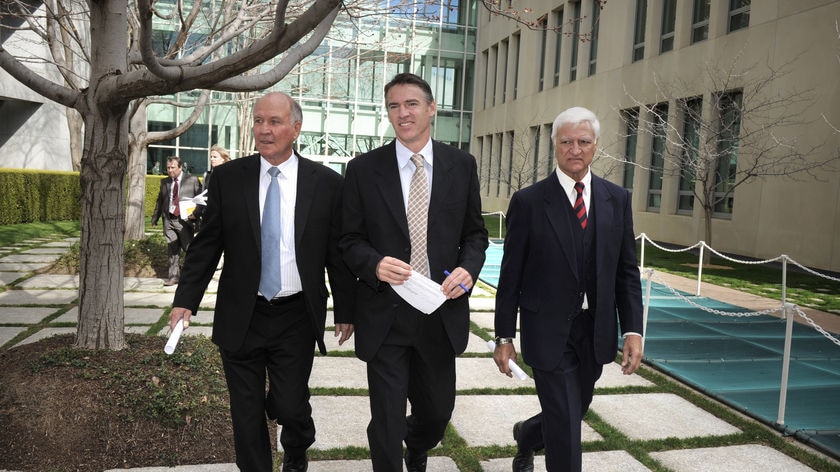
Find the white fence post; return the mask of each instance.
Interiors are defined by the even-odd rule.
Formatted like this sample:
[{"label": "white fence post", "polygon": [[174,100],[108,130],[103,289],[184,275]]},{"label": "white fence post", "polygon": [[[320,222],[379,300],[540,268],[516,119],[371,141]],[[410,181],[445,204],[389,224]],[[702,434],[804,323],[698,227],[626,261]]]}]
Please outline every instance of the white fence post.
[{"label": "white fence post", "polygon": [[696,296],[700,297],[701,291],[701,286],[702,274],[703,262],[704,256],[705,242],[701,240],[700,243],[700,247],[698,265],[697,285],[696,292]]},{"label": "white fence post", "polygon": [[785,303],[783,311],[786,317],[786,327],[783,356],[782,372],[777,420],[777,425],[784,425],[784,421],[786,402],[788,384],[790,356],[791,352],[792,336],[795,308],[794,304]]}]

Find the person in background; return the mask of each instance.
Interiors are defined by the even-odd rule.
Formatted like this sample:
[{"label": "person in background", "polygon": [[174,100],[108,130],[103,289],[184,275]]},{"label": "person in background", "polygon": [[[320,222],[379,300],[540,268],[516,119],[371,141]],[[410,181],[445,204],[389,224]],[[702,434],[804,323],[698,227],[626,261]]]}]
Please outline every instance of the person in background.
[{"label": "person in background", "polygon": [[621,366],[624,374],[634,374],[642,360],[642,304],[640,275],[637,264],[630,194],[627,190],[593,174],[590,169],[600,135],[600,124],[594,112],[581,107],[574,107],[560,113],[553,123],[552,136],[557,164],[556,171],[543,180],[512,195],[506,216],[507,230],[496,298],[495,320],[496,344],[494,359],[500,371],[510,376],[509,360],[517,357],[512,341],[516,333],[517,313],[521,314],[521,348],[525,361],[532,369],[542,413],[514,425],[512,434],[519,448],[513,462],[513,472],[533,472],[534,451],[544,448],[547,471],[580,471],[582,462],[581,439],[581,422],[592,400],[595,383],[602,373],[603,365],[615,361],[619,326],[624,337]]},{"label": "person in background", "polygon": [[182,163],[179,157],[173,156],[167,159],[167,171],[168,177],[162,180],[160,189],[151,221],[152,226],[156,227],[159,220],[163,217],[163,231],[168,244],[167,248],[168,258],[168,277],[164,283],[165,287],[179,284],[180,270],[180,251],[186,252],[195,235],[195,216],[193,211],[183,211],[190,214],[182,214],[180,202],[191,199],[200,194],[202,186],[198,178],[182,170]]},{"label": "person in background", "polygon": [[[466,349],[469,327],[469,295],[484,262],[489,237],[482,218],[476,162],[468,153],[431,139],[431,122],[437,110],[429,84],[417,75],[405,73],[395,76],[385,87],[385,103],[397,140],[350,160],[346,173],[341,247],[345,261],[356,276],[356,355],[367,363],[371,418],[367,431],[374,472],[401,472],[403,459],[409,472],[426,471],[427,451],[435,446],[442,438],[455,404],[455,357]],[[424,314],[401,298],[390,285],[400,284],[419,273],[440,284],[447,301],[431,314]],[[406,399],[411,403],[411,414],[406,418]],[[403,458],[403,441],[407,448]]]},{"label": "person in background", "polygon": [[[276,92],[264,95],[254,103],[253,133],[258,153],[217,167],[213,172],[203,226],[187,254],[181,280],[170,313],[170,329],[181,319],[186,327],[195,314],[223,253],[226,259],[220,275],[213,321],[212,341],[218,345],[228,386],[237,466],[244,472],[269,472],[273,470],[272,447],[266,417],[283,426],[278,439],[284,450],[282,468],[283,472],[302,472],[308,469],[307,450],[316,439],[308,384],[316,346],[325,355],[324,332],[328,298],[331,291],[334,302],[335,335],[340,345],[353,334],[352,315],[354,278],[342,260],[338,246],[341,224],[342,177],[332,169],[298,155],[292,147],[301,130],[302,114],[300,106],[287,94]],[[325,282],[325,271],[329,278],[329,289]]]},{"label": "person in background", "polygon": [[[210,167],[204,174],[202,183],[205,190],[209,189],[209,186],[213,171],[216,167],[227,162],[231,159],[228,151],[224,148],[218,145],[213,145],[210,149],[209,157],[210,163]],[[194,212],[196,224],[196,230],[199,232],[206,207],[206,204],[197,204]]]}]

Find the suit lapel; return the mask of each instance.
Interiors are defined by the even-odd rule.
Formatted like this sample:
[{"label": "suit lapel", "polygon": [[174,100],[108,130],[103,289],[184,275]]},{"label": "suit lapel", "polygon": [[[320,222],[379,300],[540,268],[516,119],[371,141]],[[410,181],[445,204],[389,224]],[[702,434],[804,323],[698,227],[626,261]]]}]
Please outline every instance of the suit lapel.
[{"label": "suit lapel", "polygon": [[260,158],[258,154],[244,159],[249,159],[242,168],[243,175],[241,177],[244,187],[246,212],[251,223],[252,237],[259,251],[261,249],[260,214],[259,199],[260,163]]},{"label": "suit lapel", "polygon": [[378,161],[375,167],[378,173],[376,181],[377,188],[380,193],[382,198],[395,221],[397,221],[406,238],[409,238],[409,233],[405,206],[402,191],[401,182],[396,155],[396,147],[394,140],[381,151],[376,157]]},{"label": "suit lapel", "polygon": [[[610,224],[615,221],[616,216],[612,200],[612,194],[609,192],[604,180],[592,174],[592,180],[591,184],[592,190],[590,205],[593,207],[591,211],[595,213],[595,238],[596,249],[599,242],[597,235],[608,235],[611,230]],[[595,250],[596,261],[596,270],[601,267],[603,258],[607,251]]]},{"label": "suit lapel", "polygon": [[559,181],[554,173],[551,173],[548,178],[544,181],[544,195],[546,216],[548,219],[556,237],[556,242],[569,266],[571,272],[578,278],[578,268],[576,262],[577,261],[574,249],[574,235],[567,207],[569,202]]},{"label": "suit lapel", "polygon": [[295,217],[294,226],[296,247],[301,247],[301,240],[307,220],[315,191],[315,182],[314,175],[315,169],[312,165],[318,165],[298,155],[298,166],[297,187],[295,207]]},{"label": "suit lapel", "polygon": [[448,196],[452,194],[451,189],[458,183],[453,171],[453,163],[451,159],[447,159],[445,153],[437,141],[433,141],[433,150],[434,156],[432,184],[429,206],[429,218],[428,225],[437,224],[435,218],[447,213],[442,211],[447,201]]}]

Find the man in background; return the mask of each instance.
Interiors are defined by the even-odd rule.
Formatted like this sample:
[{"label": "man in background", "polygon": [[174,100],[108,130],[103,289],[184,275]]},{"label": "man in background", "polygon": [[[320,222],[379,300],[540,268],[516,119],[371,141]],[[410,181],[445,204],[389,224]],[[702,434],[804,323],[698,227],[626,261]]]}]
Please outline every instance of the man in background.
[{"label": "man in background", "polygon": [[163,217],[163,231],[168,244],[167,248],[168,258],[168,277],[163,285],[170,286],[179,284],[180,272],[180,251],[186,252],[194,237],[195,231],[195,216],[191,211],[196,207],[192,206],[190,210],[182,209],[181,201],[189,201],[201,192],[201,184],[198,178],[182,170],[182,164],[180,158],[176,156],[167,158],[167,171],[168,177],[162,180],[160,189],[151,221],[152,226],[156,228],[159,218]]}]

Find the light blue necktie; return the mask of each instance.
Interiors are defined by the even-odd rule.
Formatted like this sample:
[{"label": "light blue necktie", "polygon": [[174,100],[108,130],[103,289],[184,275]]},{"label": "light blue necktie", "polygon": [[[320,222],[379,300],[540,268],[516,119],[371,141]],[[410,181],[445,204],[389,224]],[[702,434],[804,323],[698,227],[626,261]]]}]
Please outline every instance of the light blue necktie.
[{"label": "light blue necktie", "polygon": [[267,171],[272,175],[266,195],[261,226],[261,254],[262,258],[260,282],[259,290],[265,298],[271,300],[281,289],[281,270],[280,263],[281,241],[280,192],[277,176],[280,172],[278,168],[272,167]]}]

